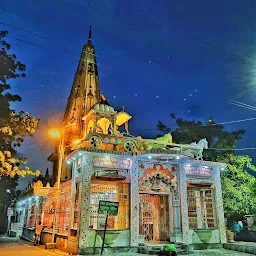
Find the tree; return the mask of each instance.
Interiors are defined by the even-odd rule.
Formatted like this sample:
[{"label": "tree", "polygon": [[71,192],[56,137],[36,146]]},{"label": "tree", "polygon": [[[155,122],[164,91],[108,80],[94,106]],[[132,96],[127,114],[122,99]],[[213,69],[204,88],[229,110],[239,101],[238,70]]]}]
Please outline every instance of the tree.
[{"label": "tree", "polygon": [[247,170],[256,171],[256,167],[251,163],[252,159],[248,156],[229,154],[224,155],[226,156],[216,160],[227,163],[227,171],[222,173],[222,178],[223,200],[225,215],[228,218],[229,222],[233,222],[233,220],[239,220],[243,219],[243,215],[256,213],[256,200],[255,193],[254,189],[256,184],[255,178],[247,172]]},{"label": "tree", "polygon": [[0,176],[6,175],[14,177],[16,174],[23,177],[26,175],[40,175],[39,171],[34,172],[27,166],[23,166],[27,163],[25,158],[19,158],[15,157],[17,152],[15,148],[20,147],[25,137],[32,136],[38,127],[39,120],[25,112],[22,111],[18,113],[11,109],[11,103],[17,101],[21,101],[21,97],[10,93],[11,86],[8,82],[12,79],[25,77],[25,65],[16,60],[16,55],[8,53],[10,49],[10,44],[3,40],[8,33],[7,31],[0,31],[0,43],[2,47],[0,51]]},{"label": "tree", "polygon": [[[226,131],[223,125],[216,124],[213,117],[210,117],[208,121],[205,125],[201,122],[192,120],[185,120],[181,118],[176,118],[174,114],[170,114],[173,124],[175,128],[171,130],[174,143],[189,144],[193,142],[198,142],[201,138],[206,138],[209,144],[209,150],[205,150],[203,154],[205,160],[222,162],[228,164],[225,172],[221,173],[223,194],[223,200],[225,215],[230,221],[241,219],[242,215],[256,213],[256,204],[254,187],[256,189],[256,181],[255,177],[249,174],[248,171],[255,172],[256,168],[252,163],[252,159],[246,155],[236,155],[234,150],[237,142],[241,139],[245,132],[244,130]],[[157,126],[158,130],[163,133],[167,132],[168,127],[160,121]]]}]

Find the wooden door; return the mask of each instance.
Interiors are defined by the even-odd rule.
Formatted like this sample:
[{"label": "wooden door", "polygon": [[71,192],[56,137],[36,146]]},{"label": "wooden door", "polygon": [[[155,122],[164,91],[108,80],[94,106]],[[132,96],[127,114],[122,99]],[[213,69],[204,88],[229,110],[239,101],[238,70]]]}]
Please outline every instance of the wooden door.
[{"label": "wooden door", "polygon": [[152,242],[169,241],[169,215],[168,196],[164,195],[140,194],[140,203],[139,214],[140,218],[139,223],[139,231],[140,235],[145,235],[145,242]]}]

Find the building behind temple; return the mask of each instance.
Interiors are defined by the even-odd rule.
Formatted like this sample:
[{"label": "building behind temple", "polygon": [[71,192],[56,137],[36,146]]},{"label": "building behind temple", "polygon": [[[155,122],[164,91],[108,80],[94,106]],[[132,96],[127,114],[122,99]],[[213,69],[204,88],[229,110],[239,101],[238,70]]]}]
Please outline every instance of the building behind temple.
[{"label": "building behind temple", "polygon": [[[34,232],[30,224],[32,202],[41,210],[40,218],[46,227],[43,232],[42,239],[43,243],[51,242],[52,227],[54,214],[57,210],[56,243],[58,248],[72,253],[89,254],[94,252],[95,247],[97,252],[102,244],[105,215],[98,213],[99,201],[104,200],[119,202],[119,208],[118,215],[109,217],[105,243],[108,250],[131,251],[137,251],[140,244],[145,244],[145,249],[152,243],[159,244],[164,242],[181,243],[186,248],[219,245],[226,242],[226,238],[220,177],[220,171],[226,167],[221,163],[202,161],[203,149],[207,148],[208,142],[203,138],[199,142],[188,145],[181,145],[173,143],[171,134],[152,140],[132,136],[128,134],[128,122],[133,116],[123,111],[116,111],[101,93],[96,58],[96,53],[92,41],[90,28],[88,42],[84,45],[65,112],[62,129],[65,152],[65,158],[62,165],[61,180],[61,192],[58,202],[56,196],[56,188],[40,189],[47,191],[45,195],[31,195],[26,198],[21,198],[19,205],[20,219],[27,215],[24,229],[27,233]],[[53,173],[56,181],[58,154],[54,152],[48,159],[54,163]],[[127,133],[120,132],[123,125]]]}]

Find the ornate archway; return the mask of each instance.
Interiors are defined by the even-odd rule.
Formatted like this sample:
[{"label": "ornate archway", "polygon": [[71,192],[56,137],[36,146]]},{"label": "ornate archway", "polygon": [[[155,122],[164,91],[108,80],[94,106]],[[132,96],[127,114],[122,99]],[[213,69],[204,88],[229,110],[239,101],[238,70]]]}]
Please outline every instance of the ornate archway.
[{"label": "ornate archway", "polygon": [[168,241],[170,232],[174,228],[171,222],[172,216],[172,211],[170,211],[171,205],[173,205],[172,201],[178,197],[177,180],[176,171],[173,165],[169,165],[159,164],[147,162],[144,162],[139,165],[139,226],[139,233],[145,237],[145,241],[149,242],[153,242]]}]

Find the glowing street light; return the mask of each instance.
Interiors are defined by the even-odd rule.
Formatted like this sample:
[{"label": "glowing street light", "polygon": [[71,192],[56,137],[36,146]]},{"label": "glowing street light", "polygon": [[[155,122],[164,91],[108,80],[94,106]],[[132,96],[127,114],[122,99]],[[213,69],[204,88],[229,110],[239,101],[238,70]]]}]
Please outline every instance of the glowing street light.
[{"label": "glowing street light", "polygon": [[78,139],[73,142],[73,143],[75,146],[79,144],[80,142],[80,140]]},{"label": "glowing street light", "polygon": [[65,147],[64,146],[64,133],[62,129],[61,131],[55,130],[50,130],[49,132],[52,137],[55,137],[59,139],[58,154],[58,160],[57,179],[57,191],[56,189],[57,197],[56,208],[54,212],[53,226],[52,229],[52,243],[54,243],[55,237],[55,232],[57,217],[57,210],[59,199],[59,194],[61,175],[62,167],[64,156]]},{"label": "glowing street light", "polygon": [[49,132],[51,136],[56,137],[60,137],[60,132],[57,130],[52,130]]}]

